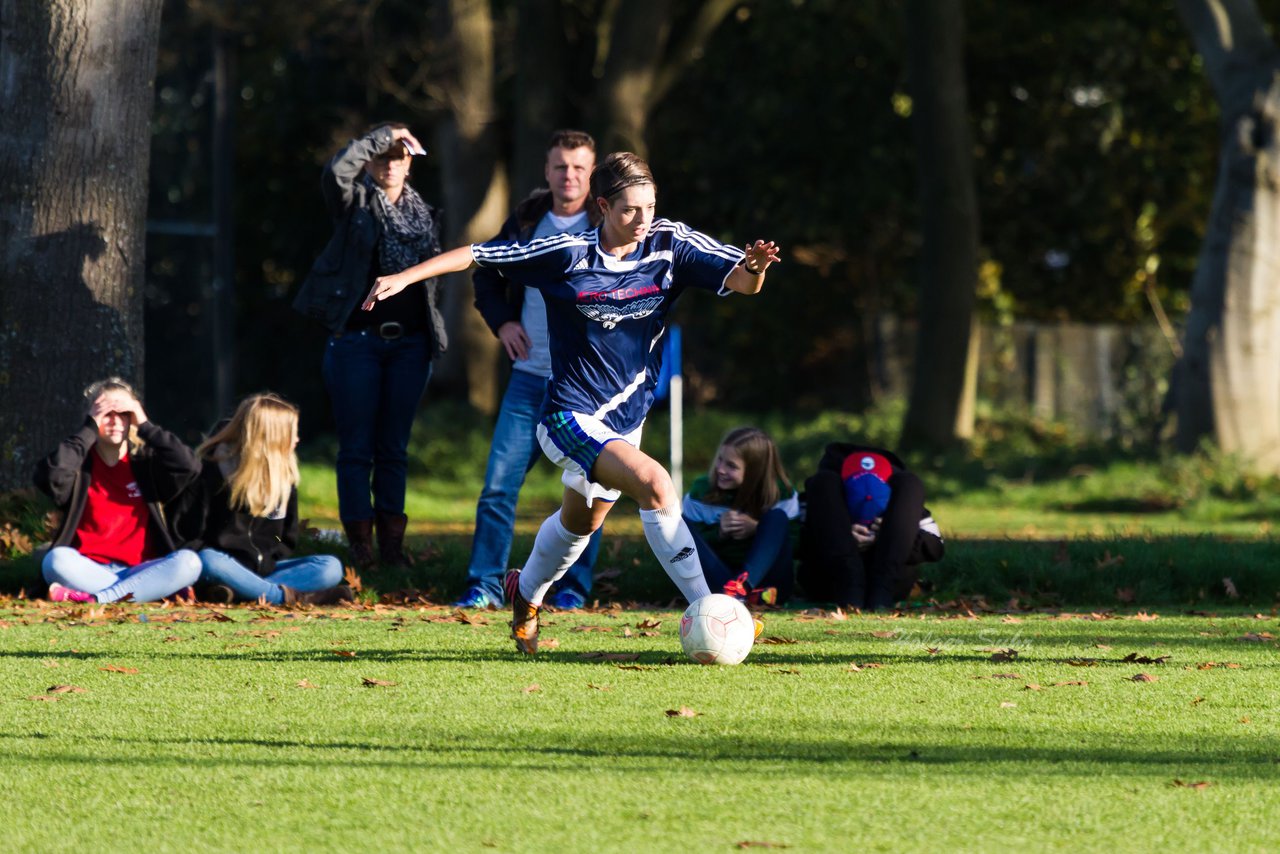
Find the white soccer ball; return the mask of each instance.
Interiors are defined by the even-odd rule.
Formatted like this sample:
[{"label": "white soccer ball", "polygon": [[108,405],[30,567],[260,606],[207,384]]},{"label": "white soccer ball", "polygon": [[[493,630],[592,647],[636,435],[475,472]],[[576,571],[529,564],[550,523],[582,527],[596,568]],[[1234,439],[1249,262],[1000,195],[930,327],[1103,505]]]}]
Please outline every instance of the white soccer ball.
[{"label": "white soccer ball", "polygon": [[736,665],[745,659],[753,646],[755,634],[754,620],[745,606],[735,598],[724,594],[710,594],[699,599],[689,606],[681,617],[679,634],[684,652],[695,661],[702,664]]}]

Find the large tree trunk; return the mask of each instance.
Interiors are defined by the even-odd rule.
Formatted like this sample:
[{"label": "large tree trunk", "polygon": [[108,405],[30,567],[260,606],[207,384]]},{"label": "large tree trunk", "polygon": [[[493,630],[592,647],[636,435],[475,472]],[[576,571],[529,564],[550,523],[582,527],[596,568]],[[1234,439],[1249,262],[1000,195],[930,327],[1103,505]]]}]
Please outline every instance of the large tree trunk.
[{"label": "large tree trunk", "polygon": [[[439,9],[449,34],[452,74],[445,85],[448,115],[437,127],[436,145],[440,155],[447,234],[446,247],[487,240],[496,234],[507,214],[509,192],[505,163],[499,154],[494,97],[493,20],[487,0],[439,0]],[[474,306],[469,272],[451,276],[445,287],[444,313],[451,335],[450,351],[438,367],[443,381],[465,377],[468,398],[472,405],[484,412],[496,412],[501,392],[499,385],[500,347]]]},{"label": "large tree trunk", "polygon": [[1222,153],[1212,209],[1191,292],[1191,307],[1184,336],[1184,354],[1176,368],[1175,383],[1179,449],[1192,450],[1213,430],[1222,449],[1250,460],[1261,470],[1280,474],[1280,269],[1276,260],[1280,218],[1280,53],[1269,37],[1253,0],[1178,0],[1179,13],[1190,30],[1220,104],[1222,120]]},{"label": "large tree trunk", "polygon": [[115,374],[139,384],[142,378],[143,260],[151,115],[161,0],[39,0],[0,0],[0,64],[5,78],[0,91],[0,331],[0,490],[29,485],[33,464],[76,426],[84,408],[80,390],[94,379]]},{"label": "large tree trunk", "polygon": [[569,112],[568,64],[566,58],[570,49],[565,34],[560,0],[525,0],[518,5],[515,40],[515,68],[528,70],[516,76],[513,110],[515,125],[511,181],[513,205],[535,189],[545,185],[546,142],[554,130],[572,125],[566,123]]},{"label": "large tree trunk", "polygon": [[903,425],[903,443],[941,448],[972,436],[973,405],[965,399],[976,388],[968,369],[976,354],[971,346],[977,263],[978,213],[974,181],[963,56],[963,20],[961,0],[913,0],[907,5],[912,112],[918,171],[922,229],[921,276],[918,337],[909,406]]}]

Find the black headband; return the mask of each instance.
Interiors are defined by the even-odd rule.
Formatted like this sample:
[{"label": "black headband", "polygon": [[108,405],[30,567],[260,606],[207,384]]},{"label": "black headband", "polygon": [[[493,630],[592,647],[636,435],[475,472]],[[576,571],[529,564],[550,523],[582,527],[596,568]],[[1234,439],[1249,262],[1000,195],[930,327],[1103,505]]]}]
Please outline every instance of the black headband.
[{"label": "black headband", "polygon": [[635,186],[641,184],[650,184],[654,183],[651,177],[638,175],[625,178],[621,178],[607,188],[607,190],[598,196],[607,200],[628,187]]}]

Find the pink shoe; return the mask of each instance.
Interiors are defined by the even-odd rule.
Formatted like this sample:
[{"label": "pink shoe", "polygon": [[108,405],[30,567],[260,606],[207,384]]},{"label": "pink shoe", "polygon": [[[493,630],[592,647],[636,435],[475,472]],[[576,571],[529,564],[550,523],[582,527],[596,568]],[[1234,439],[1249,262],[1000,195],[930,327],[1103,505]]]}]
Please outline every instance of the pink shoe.
[{"label": "pink shoe", "polygon": [[73,589],[54,582],[49,585],[48,594],[49,601],[58,602],[64,602],[68,601],[77,603],[96,602],[96,597],[92,594]]}]

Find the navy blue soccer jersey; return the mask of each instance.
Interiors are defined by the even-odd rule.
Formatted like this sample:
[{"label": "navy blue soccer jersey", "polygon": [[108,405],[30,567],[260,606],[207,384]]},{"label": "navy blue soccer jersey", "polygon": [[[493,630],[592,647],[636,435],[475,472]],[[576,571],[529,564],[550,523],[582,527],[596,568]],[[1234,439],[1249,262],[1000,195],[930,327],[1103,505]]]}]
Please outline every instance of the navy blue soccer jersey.
[{"label": "navy blue soccer jersey", "polygon": [[678,222],[657,218],[635,252],[620,260],[599,249],[599,229],[577,234],[556,235],[523,243],[495,242],[471,246],[478,265],[493,267],[517,284],[540,289],[546,305],[552,364],[551,404],[555,409],[590,414],[618,433],[627,434],[640,425],[650,408],[662,358],[661,340],[669,310],[685,288],[693,287],[726,294],[725,280],[744,256],[743,250],[725,245]]}]

